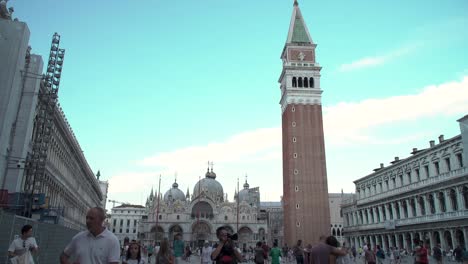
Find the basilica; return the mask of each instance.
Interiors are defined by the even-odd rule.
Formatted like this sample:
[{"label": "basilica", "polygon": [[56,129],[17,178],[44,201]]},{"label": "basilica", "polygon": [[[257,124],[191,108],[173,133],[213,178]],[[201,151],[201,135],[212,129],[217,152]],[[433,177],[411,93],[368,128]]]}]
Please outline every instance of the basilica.
[{"label": "basilica", "polygon": [[233,202],[228,201],[222,185],[216,180],[217,176],[212,167],[207,170],[204,178],[200,179],[193,189],[191,196],[188,189],[185,195],[176,181],[172,185],[164,194],[156,194],[152,191],[146,202],[147,218],[140,223],[140,232],[139,237],[145,244],[156,243],[167,237],[171,242],[176,234],[182,234],[182,240],[194,247],[202,246],[204,241],[217,242],[216,229],[224,226],[231,234],[238,233],[238,246],[242,248],[254,246],[257,240],[267,240],[267,218],[260,209],[260,198],[259,187],[251,188],[246,180],[241,190],[235,193]]}]

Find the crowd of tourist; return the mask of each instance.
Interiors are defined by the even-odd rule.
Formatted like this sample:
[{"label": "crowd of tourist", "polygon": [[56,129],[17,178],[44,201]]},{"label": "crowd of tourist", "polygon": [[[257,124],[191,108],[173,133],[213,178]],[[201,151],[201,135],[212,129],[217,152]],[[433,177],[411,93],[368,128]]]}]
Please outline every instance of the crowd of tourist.
[{"label": "crowd of tourist", "polygon": [[[385,250],[379,245],[372,246],[368,243],[358,248],[341,245],[334,236],[321,236],[316,244],[304,246],[300,239],[292,248],[285,244],[281,249],[275,241],[270,247],[267,243],[259,241],[254,247],[240,248],[237,243],[237,235],[229,233],[223,226],[216,230],[218,241],[212,246],[207,240],[202,247],[194,250],[201,264],[235,264],[243,262],[258,264],[286,264],[290,263],[305,264],[348,264],[352,263],[375,264],[396,264],[407,263],[422,264],[435,263],[439,264],[453,262],[468,264],[468,253],[465,247],[458,246],[454,249],[443,250],[439,244],[431,248],[422,241],[417,240],[413,241],[414,246],[411,250],[394,247]],[[104,226],[105,212],[102,208],[96,207],[89,210],[86,216],[87,230],[76,234],[63,251],[60,257],[60,264],[148,264],[152,263],[161,264],[182,264],[191,262],[193,253],[190,247],[183,242],[181,234],[176,234],[171,242],[164,238],[159,245],[143,245],[135,240],[130,241],[127,238],[121,246],[117,237]],[[8,249],[9,262],[13,264],[34,264],[34,256],[40,249],[33,235],[33,227],[27,224],[21,228],[21,236],[15,237]]]}]

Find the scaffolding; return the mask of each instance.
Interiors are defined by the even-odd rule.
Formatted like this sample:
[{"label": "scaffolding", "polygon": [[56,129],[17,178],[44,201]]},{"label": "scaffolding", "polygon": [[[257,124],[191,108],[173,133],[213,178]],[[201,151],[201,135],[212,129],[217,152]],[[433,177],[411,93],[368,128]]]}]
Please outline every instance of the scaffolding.
[{"label": "scaffolding", "polygon": [[42,184],[44,179],[47,159],[52,133],[54,118],[54,113],[57,106],[59,88],[64,58],[65,50],[59,47],[60,41],[60,35],[56,33],[53,36],[47,68],[46,72],[43,76],[41,82],[38,97],[37,115],[35,120],[32,143],[32,149],[28,154],[25,167],[26,176],[24,188],[25,196],[24,205],[24,215],[31,218],[33,207],[35,204],[35,197],[44,192]]}]

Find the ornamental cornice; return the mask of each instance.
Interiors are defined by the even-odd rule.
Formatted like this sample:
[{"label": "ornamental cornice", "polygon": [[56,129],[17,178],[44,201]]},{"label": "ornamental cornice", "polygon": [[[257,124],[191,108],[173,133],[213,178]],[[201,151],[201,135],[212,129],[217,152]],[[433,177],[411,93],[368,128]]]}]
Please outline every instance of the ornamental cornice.
[{"label": "ornamental cornice", "polygon": [[283,113],[289,104],[306,105],[321,105],[321,94],[323,91],[319,89],[310,88],[306,89],[296,88],[298,89],[289,89],[283,90],[282,97],[280,101],[282,112]]},{"label": "ornamental cornice", "polygon": [[407,172],[411,171],[411,169],[415,169],[423,165],[426,165],[430,162],[438,161],[444,152],[445,151],[449,154],[453,153],[456,154],[464,150],[461,141],[461,134],[450,139],[444,141],[435,146],[425,150],[421,150],[421,151],[405,159],[401,159],[398,163],[383,168],[373,173],[366,176],[355,181],[356,186],[360,186],[361,183],[371,179],[375,177],[383,177],[385,181],[390,178],[393,173],[397,173],[394,175],[401,175],[396,172],[400,170]]}]

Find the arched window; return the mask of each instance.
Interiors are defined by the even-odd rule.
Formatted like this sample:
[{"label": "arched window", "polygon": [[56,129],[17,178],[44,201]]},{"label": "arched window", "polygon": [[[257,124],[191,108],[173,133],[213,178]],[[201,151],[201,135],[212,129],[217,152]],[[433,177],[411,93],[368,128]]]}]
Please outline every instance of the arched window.
[{"label": "arched window", "polygon": [[304,78],[304,87],[307,88],[308,88],[308,79],[306,78]]},{"label": "arched window", "polygon": [[407,208],[408,206],[406,202],[407,201],[403,201],[402,208],[403,206],[403,213],[405,218],[408,218],[408,208]]},{"label": "arched window", "polygon": [[453,210],[455,211],[458,210],[458,205],[457,200],[456,193],[454,189],[451,189],[450,192],[450,198]]},{"label": "arched window", "polygon": [[302,77],[299,77],[298,80],[298,87],[301,87],[299,88],[303,87]]},{"label": "arched window", "polygon": [[335,236],[336,236],[336,232],[334,227],[332,230],[332,235]]},{"label": "arched window", "polygon": [[228,216],[226,215],[225,214],[224,220],[228,221],[226,220],[228,220]]},{"label": "arched window", "polygon": [[309,84],[310,88],[314,88],[314,80],[311,76],[309,79]]},{"label": "arched window", "polygon": [[296,77],[293,77],[292,82],[292,87],[297,87],[297,81]]},{"label": "arched window", "polygon": [[341,236],[341,232],[342,233],[340,229],[337,229],[337,236]]}]

